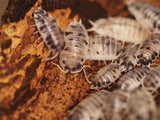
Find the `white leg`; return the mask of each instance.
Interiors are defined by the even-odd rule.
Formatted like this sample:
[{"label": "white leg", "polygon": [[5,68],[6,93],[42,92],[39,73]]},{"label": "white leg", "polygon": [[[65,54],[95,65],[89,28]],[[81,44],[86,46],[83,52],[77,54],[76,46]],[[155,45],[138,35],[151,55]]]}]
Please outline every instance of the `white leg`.
[{"label": "white leg", "polygon": [[28,26],[31,28],[31,27],[35,27],[36,25],[35,24],[33,25]]},{"label": "white leg", "polygon": [[39,41],[42,37],[41,36],[37,38],[36,41]]},{"label": "white leg", "polygon": [[58,64],[51,62],[51,63],[59,68],[63,73],[67,73],[68,71],[67,69],[66,71],[61,68]]},{"label": "white leg", "polygon": [[56,56],[57,58],[58,53],[58,51],[54,56],[47,58],[40,60],[42,61],[46,61],[53,60]]},{"label": "white leg", "polygon": [[41,43],[37,45],[36,49],[41,46],[44,42],[43,40]]},{"label": "white leg", "polygon": [[33,32],[33,34],[35,34],[39,32],[40,31],[37,31]]}]

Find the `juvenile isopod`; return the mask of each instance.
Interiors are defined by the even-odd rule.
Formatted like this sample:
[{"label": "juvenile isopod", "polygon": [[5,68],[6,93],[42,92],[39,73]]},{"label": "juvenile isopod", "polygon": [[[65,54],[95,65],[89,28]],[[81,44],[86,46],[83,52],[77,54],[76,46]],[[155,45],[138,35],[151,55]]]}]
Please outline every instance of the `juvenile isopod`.
[{"label": "juvenile isopod", "polygon": [[44,42],[48,48],[51,53],[52,51],[52,56],[51,58],[47,58],[47,60],[53,59],[53,58],[57,56],[59,51],[62,50],[65,44],[64,37],[64,35],[59,25],[54,17],[49,14],[44,10],[40,8],[38,8],[33,14],[34,19],[35,23],[35,25],[40,35],[43,39]]},{"label": "juvenile isopod", "polygon": [[156,66],[158,67],[152,69],[147,75],[144,79],[143,82],[143,84],[142,84],[145,89],[149,91],[154,93],[155,92],[156,93],[158,89],[159,87],[160,89],[160,66]]},{"label": "juvenile isopod", "polygon": [[160,46],[159,48],[160,44],[160,36],[153,36],[151,37],[142,43],[140,47],[137,52],[137,57],[138,61],[137,65],[148,66],[152,64],[157,58],[159,56],[160,50]]},{"label": "juvenile isopod", "polygon": [[94,36],[89,36],[89,40],[88,49],[87,56],[86,54],[87,58],[85,59],[94,60],[112,60],[112,61],[118,58],[121,53],[123,46],[123,42],[115,39],[114,38],[109,36],[93,35]]},{"label": "juvenile isopod", "polygon": [[110,64],[105,66],[99,69],[99,70],[96,74],[92,76],[90,81],[91,83],[91,89],[100,89],[106,87],[107,87],[113,83],[119,78],[121,74],[121,70],[119,68],[119,64],[112,63]]},{"label": "juvenile isopod", "polygon": [[128,115],[128,119],[126,120],[155,120],[156,114],[156,107],[155,102],[153,98],[150,93],[143,89],[138,89],[134,90],[131,94],[129,105]]},{"label": "juvenile isopod", "polygon": [[78,23],[77,21],[70,22],[66,29],[65,28],[64,35],[65,43],[66,43],[64,47],[59,53],[59,61],[60,65],[65,72],[70,71],[72,73],[76,73],[80,72],[83,68],[84,63],[86,59],[86,55],[88,48],[88,36],[87,32],[85,28],[82,24],[81,19]]},{"label": "juvenile isopod", "polygon": [[126,110],[128,110],[128,106],[130,98],[130,94],[131,93],[120,90],[114,90],[113,92],[109,93],[109,94],[106,100],[105,99],[104,110],[105,120],[123,120],[126,115],[128,111]]},{"label": "juvenile isopod", "polygon": [[108,91],[102,90],[100,91],[99,91],[90,95],[86,98],[83,100],[69,112],[69,114],[65,120],[104,120],[103,106],[105,102],[104,102],[107,97],[109,93]]},{"label": "juvenile isopod", "polygon": [[137,44],[141,43],[141,42],[146,40],[151,34],[150,30],[146,27],[137,21],[132,19],[120,17],[110,17],[106,19],[100,19],[94,22],[91,21],[90,23],[94,26],[87,31],[94,31],[99,34],[104,35],[110,36],[120,40],[124,42],[134,43]]},{"label": "juvenile isopod", "polygon": [[121,89],[126,91],[130,91],[135,89],[141,85],[142,85],[143,80],[146,75],[147,75],[151,68],[147,67],[139,67],[137,68],[136,68],[123,75],[118,81],[118,85],[120,88]]},{"label": "juvenile isopod", "polygon": [[126,5],[128,6],[128,10],[132,13],[137,20],[143,24],[148,27],[155,33],[160,33],[160,8],[157,7],[149,3],[143,1],[137,0],[126,0]]},{"label": "juvenile isopod", "polygon": [[116,61],[118,63],[121,70],[121,72],[126,72],[134,68],[137,64],[137,51],[139,47],[139,44],[133,45],[134,44],[130,44],[126,46],[125,46],[123,50],[122,49],[122,53]]}]

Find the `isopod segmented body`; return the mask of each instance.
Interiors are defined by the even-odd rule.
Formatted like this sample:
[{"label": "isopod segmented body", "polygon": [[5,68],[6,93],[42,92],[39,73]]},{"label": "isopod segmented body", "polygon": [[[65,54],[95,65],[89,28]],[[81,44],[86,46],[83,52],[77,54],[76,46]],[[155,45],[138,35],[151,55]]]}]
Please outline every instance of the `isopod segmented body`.
[{"label": "isopod segmented body", "polygon": [[143,84],[142,84],[145,89],[151,92],[157,92],[157,89],[160,88],[160,66],[156,66],[158,67],[152,69],[144,79],[143,82]]},{"label": "isopod segmented body", "polygon": [[115,61],[118,63],[121,70],[121,72],[126,72],[130,70],[136,66],[137,62],[137,55],[136,57],[138,46],[139,48],[139,44],[135,45],[131,44],[126,46],[125,47],[122,51],[122,53],[119,57],[118,60]]},{"label": "isopod segmented body", "polygon": [[59,58],[59,62],[61,67],[66,71],[70,71],[72,73],[76,73],[81,71],[86,58],[86,53],[88,49],[88,35],[85,28],[80,21],[78,22],[74,21],[70,23],[69,24],[65,30],[64,33],[65,44],[66,42],[64,49],[60,51]]},{"label": "isopod segmented body", "polygon": [[118,58],[120,54],[123,47],[123,42],[118,40],[116,40],[113,38],[109,36],[93,35],[95,36],[89,36],[89,42],[88,47],[87,58],[85,59],[94,60],[113,60]]},{"label": "isopod segmented body", "polygon": [[127,113],[129,100],[130,100],[130,94],[131,93],[120,90],[116,90],[114,91],[108,95],[107,99],[105,101],[104,110],[105,120],[122,120]]},{"label": "isopod segmented body", "polygon": [[[46,45],[52,53],[52,55],[56,55],[59,51],[63,49],[65,43],[64,39],[64,35],[59,25],[54,17],[49,14],[44,10],[39,8],[39,9],[34,12],[34,14],[33,14],[36,27]],[[53,56],[55,57],[57,56]]]},{"label": "isopod segmented body", "polygon": [[128,120],[155,120],[156,110],[155,102],[153,98],[150,93],[143,89],[136,89],[131,93],[131,97],[130,100],[129,105]]},{"label": "isopod segmented body", "polygon": [[121,70],[119,69],[119,65],[114,63],[112,63],[110,64],[105,66],[99,69],[99,70],[96,74],[92,76],[90,82],[91,80],[91,89],[100,89],[104,87],[108,87],[109,85],[113,83],[119,78],[121,74]]},{"label": "isopod segmented body", "polygon": [[137,68],[132,70],[127,73],[121,77],[118,81],[118,85],[120,88],[121,89],[126,91],[130,91],[135,89],[141,85],[143,81],[144,78],[150,70],[150,68],[148,67],[139,67]]},{"label": "isopod segmented body", "polygon": [[159,56],[160,50],[160,46],[159,48],[160,44],[160,36],[153,36],[151,37],[142,43],[142,44],[138,50],[137,53],[138,64],[137,65],[147,66],[148,65],[152,64],[154,60],[157,60],[155,59]]},{"label": "isopod segmented body", "polygon": [[69,115],[68,115],[66,120],[104,120],[103,107],[103,106],[105,102],[104,102],[107,97],[109,93],[108,91],[102,90],[92,94],[79,103],[76,107],[72,108],[74,109],[70,111]]},{"label": "isopod segmented body", "polygon": [[148,27],[156,33],[160,33],[160,8],[157,7],[149,3],[143,1],[135,0],[127,0],[126,4],[127,4],[129,11],[134,15],[137,20]]},{"label": "isopod segmented body", "polygon": [[141,43],[141,42],[146,40],[151,34],[150,30],[146,27],[137,21],[132,19],[120,17],[110,17],[106,19],[100,19],[94,22],[92,22],[90,23],[94,26],[87,31],[94,31],[99,34],[104,35],[110,36],[125,42],[128,42],[137,44]]}]

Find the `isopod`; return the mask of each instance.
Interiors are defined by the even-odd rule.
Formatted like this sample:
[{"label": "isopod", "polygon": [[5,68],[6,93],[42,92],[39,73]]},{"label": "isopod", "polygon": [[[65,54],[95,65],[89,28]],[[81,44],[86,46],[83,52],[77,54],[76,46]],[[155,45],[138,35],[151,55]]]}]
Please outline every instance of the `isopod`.
[{"label": "isopod", "polygon": [[102,90],[100,91],[99,91],[90,95],[79,103],[77,106],[72,109],[66,119],[67,120],[104,120],[103,107],[103,106],[105,102],[104,102],[107,97],[109,93],[108,91]]},{"label": "isopod", "polygon": [[95,35],[93,36],[89,36],[89,42],[88,47],[87,58],[85,59],[94,60],[114,60],[118,58],[121,53],[123,46],[123,45],[122,41],[116,40],[112,37],[108,36]]},{"label": "isopod", "polygon": [[155,93],[153,92],[157,92],[158,88],[160,88],[160,66],[156,66],[158,67],[152,69],[147,75],[144,79],[143,82],[142,86],[143,84],[143,86],[146,90]]},{"label": "isopod", "polygon": [[49,49],[50,52],[52,52],[53,57],[49,58],[46,59],[52,59],[58,55],[59,50],[62,50],[64,47],[65,43],[64,39],[64,35],[58,23],[54,17],[49,14],[44,10],[40,8],[38,8],[33,14],[36,27],[38,31],[43,39],[44,42]]},{"label": "isopod", "polygon": [[126,46],[125,46],[123,50],[122,49],[122,53],[119,57],[118,60],[115,61],[118,63],[121,70],[121,72],[126,72],[132,69],[136,66],[137,62],[137,49],[139,48],[139,44],[133,45],[134,44],[130,44]]},{"label": "isopod", "polygon": [[83,68],[83,65],[85,61],[86,57],[86,53],[88,49],[88,36],[87,32],[85,28],[82,24],[81,19],[78,23],[77,21],[70,22],[66,29],[65,28],[64,34],[65,44],[66,42],[64,49],[59,52],[59,61],[60,65],[66,72],[69,71],[72,73],[76,73],[80,72]]},{"label": "isopod", "polygon": [[126,120],[155,120],[156,114],[156,107],[155,102],[153,98],[150,93],[143,89],[135,89],[131,94],[129,105],[128,115],[128,119]]},{"label": "isopod", "polygon": [[91,80],[91,89],[100,89],[106,87],[107,87],[113,83],[119,78],[121,74],[121,70],[119,68],[119,64],[112,63],[110,64],[105,66],[99,69],[99,70],[96,74],[92,76],[90,82]]},{"label": "isopod", "polygon": [[94,31],[99,34],[104,35],[110,36],[120,40],[124,42],[126,42],[138,44],[145,40],[151,35],[151,31],[146,27],[137,21],[132,19],[120,17],[110,17],[106,19],[100,19],[94,22],[91,21],[90,23],[94,26],[87,31]]},{"label": "isopod", "polygon": [[152,68],[146,67],[140,67],[136,68],[130,71],[121,77],[118,81],[118,85],[120,88],[121,89],[126,91],[130,91],[135,89],[141,85],[142,85],[143,80],[144,78],[150,70]]},{"label": "isopod", "polygon": [[127,7],[128,5],[128,10],[132,13],[137,20],[148,27],[155,33],[160,33],[160,8],[157,7],[149,3],[143,1],[135,0],[127,0],[126,3]]},{"label": "isopod", "polygon": [[115,90],[109,94],[106,100],[105,99],[104,110],[105,120],[123,120],[124,116],[127,114],[128,106],[130,98],[130,94],[131,93],[120,90]]},{"label": "isopod", "polygon": [[160,36],[153,36],[151,37],[142,43],[140,47],[137,52],[137,57],[138,61],[137,65],[142,66],[148,66],[154,62],[157,58],[159,56],[160,50],[160,46],[159,48],[160,44]]}]

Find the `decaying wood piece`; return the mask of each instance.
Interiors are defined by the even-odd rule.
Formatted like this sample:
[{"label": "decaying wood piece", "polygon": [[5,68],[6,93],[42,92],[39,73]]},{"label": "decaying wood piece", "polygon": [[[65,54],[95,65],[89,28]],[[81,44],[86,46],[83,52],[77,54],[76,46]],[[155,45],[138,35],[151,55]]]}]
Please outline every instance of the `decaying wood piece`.
[{"label": "decaying wood piece", "polygon": [[[28,0],[25,4],[19,0],[10,0],[9,5],[2,19],[3,24],[0,30],[0,120],[10,120],[8,119],[16,120],[45,120],[43,119],[52,120],[61,120],[67,115],[67,111],[73,107],[86,96],[93,91],[90,90],[90,86],[85,79],[83,72],[78,73],[74,74],[68,73],[66,74],[62,72],[55,66],[49,61],[40,61],[43,59],[48,57],[48,48],[44,45],[40,46],[37,50],[36,47],[41,41],[36,41],[40,34],[32,34],[36,31],[36,27],[29,27],[34,24],[32,14],[39,6],[46,10],[53,16],[54,16],[64,31],[68,23],[74,19],[82,18],[83,23],[87,27],[89,27],[88,19],[95,20],[107,16],[107,11],[110,12],[108,15],[116,15],[120,14],[127,17],[129,13],[125,11],[124,3],[120,0],[114,0],[113,3],[109,0],[104,1],[103,7],[101,7],[103,2],[99,0],[55,0],[49,0],[48,2],[40,0],[34,0],[32,1]],[[97,67],[97,62],[87,61],[86,64],[93,65]],[[52,61],[58,64],[58,56]],[[92,74],[95,68],[90,68],[90,71],[86,71]],[[115,7],[116,6],[114,11],[110,11],[115,3]]]}]

